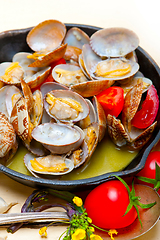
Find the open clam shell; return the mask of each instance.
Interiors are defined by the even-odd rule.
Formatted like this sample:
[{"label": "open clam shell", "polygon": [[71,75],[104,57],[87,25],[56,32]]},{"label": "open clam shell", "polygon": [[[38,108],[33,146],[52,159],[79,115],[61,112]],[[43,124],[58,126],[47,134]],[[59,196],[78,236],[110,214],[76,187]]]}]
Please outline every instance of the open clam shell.
[{"label": "open clam shell", "polygon": [[28,140],[29,142],[31,139],[30,133],[32,129],[31,121],[30,123],[30,118],[28,112],[28,107],[26,102],[24,98],[22,96],[16,103],[13,108],[11,115],[10,121],[13,126],[15,130],[15,131],[20,138],[24,141]]},{"label": "open clam shell", "polygon": [[133,51],[138,47],[139,43],[139,39],[137,35],[132,31],[128,29],[124,28],[108,28],[97,31],[93,34],[90,39],[90,44],[92,48],[96,53],[98,55],[102,57],[119,57],[124,56]]},{"label": "open clam shell", "polygon": [[23,79],[24,72],[23,68],[17,63],[19,62],[14,63],[10,62],[4,62],[0,64],[0,81],[4,82],[3,83],[11,85],[11,84],[20,85],[21,79],[22,77]]},{"label": "open clam shell", "polygon": [[50,66],[43,67],[36,65],[38,66],[28,67],[33,64],[35,65],[35,63],[34,59],[28,57],[33,54],[26,52],[19,52],[14,55],[12,59],[13,62],[19,62],[19,65],[23,68],[24,72],[23,78],[26,83],[32,88],[34,88],[41,84],[44,80],[45,79],[46,79],[50,72],[51,68]]},{"label": "open clam shell", "polygon": [[[23,96],[22,93],[19,88],[13,85],[9,85],[11,86],[8,86],[8,90],[7,90],[5,98],[6,100],[6,107],[8,112],[9,118],[10,118],[13,107],[18,100],[19,99]],[[2,98],[2,101],[4,101],[4,98]],[[1,96],[0,98],[1,100]]]},{"label": "open clam shell", "polygon": [[12,59],[12,62],[19,62],[20,66],[22,66],[22,67],[24,70],[24,77],[31,76],[36,73],[36,72],[40,70],[39,68],[34,68],[28,67],[30,64],[34,62],[34,59],[28,58],[29,55],[33,55],[29,52],[19,52],[15,54]]},{"label": "open clam shell", "polygon": [[4,113],[7,117],[9,117],[8,110],[7,111],[7,106],[4,100],[6,98],[6,94],[9,88],[9,86],[7,85],[5,86],[3,86],[0,90],[0,112]]},{"label": "open clam shell", "polygon": [[55,81],[68,87],[71,87],[69,86],[77,84],[79,83],[88,81],[88,80],[83,73],[80,67],[76,66],[77,65],[65,64],[60,64],[53,68],[52,73],[52,75]]},{"label": "open clam shell", "polygon": [[38,25],[31,29],[32,30],[28,33],[27,38],[26,40],[31,49],[35,51],[41,51],[45,49],[52,50],[60,46],[65,36],[66,32],[66,26],[61,22],[60,21],[51,19],[52,20],[47,20],[40,23]]},{"label": "open clam shell", "polygon": [[0,112],[0,140],[1,138],[0,145],[0,150],[1,148],[0,155],[0,159],[6,156],[7,155],[9,157],[7,154],[12,150],[17,143],[15,130],[14,129],[12,125],[8,120],[8,119],[4,114]]},{"label": "open clam shell", "polygon": [[[111,80],[123,80],[131,77],[137,73],[139,69],[139,65],[137,62],[128,60],[124,58],[113,58],[111,59],[103,60],[99,62],[98,62],[90,69],[90,73],[92,78],[98,80],[104,80],[102,79]],[[119,71],[121,74],[121,69],[120,69],[122,64],[128,64],[126,65],[130,66],[130,71],[125,74],[122,74],[118,75]],[[106,68],[106,72],[110,73],[110,72],[114,71],[113,72],[117,71],[117,74],[114,77],[114,74],[110,76],[110,74],[105,74],[105,70]],[[110,69],[110,66],[113,66],[113,68],[111,67]],[[120,64],[120,68],[119,66]],[[104,76],[103,74],[104,72]],[[117,70],[116,69],[117,67]]]},{"label": "open clam shell", "polygon": [[32,136],[36,141],[41,142],[44,147],[45,147],[54,154],[64,154],[69,152],[79,147],[82,143],[84,138],[83,133],[83,132],[80,128],[76,127],[72,127],[68,125],[60,123],[43,123],[45,124],[41,124],[33,129],[32,134]]},{"label": "open clam shell", "polygon": [[37,89],[37,90],[33,92],[33,97],[32,112],[30,113],[30,117],[31,123],[32,123],[34,127],[40,124],[42,119],[43,113],[43,99],[41,91]]},{"label": "open clam shell", "polygon": [[71,27],[73,28],[69,29],[65,37],[64,42],[65,43],[66,43],[70,46],[72,46],[82,49],[82,46],[85,44],[89,43],[89,36],[83,31],[79,28],[75,27]]},{"label": "open clam shell", "polygon": [[63,57],[66,51],[67,45],[66,43],[65,45],[61,45],[56,48],[53,50],[48,51],[44,51],[44,54],[43,51],[41,55],[41,52],[36,54],[38,54],[41,56],[37,57],[36,57],[35,61],[28,66],[31,67],[46,67],[52,63],[53,62],[57,61]]},{"label": "open clam shell", "polygon": [[102,140],[105,134],[107,125],[106,122],[106,116],[104,111],[101,105],[98,101],[96,97],[97,96],[93,96],[93,105],[95,109],[97,117],[98,127],[99,131],[98,136],[99,143]]},{"label": "open clam shell", "polygon": [[[56,155],[49,155],[42,157],[37,158],[32,154],[29,153],[24,156],[24,161],[25,165],[30,172],[36,177],[43,177],[43,175],[47,175],[54,176],[62,175],[66,174],[70,172],[74,169],[74,166],[73,161],[72,161],[64,156]],[[41,165],[45,167],[46,166],[51,166],[47,168],[53,167],[53,166],[58,168],[59,163],[60,164],[64,164],[65,166],[64,170],[62,171],[57,171],[57,169],[54,170],[56,171],[39,171],[35,169],[34,168],[31,163],[31,159],[32,161],[33,159],[37,159],[35,160]]]},{"label": "open clam shell", "polygon": [[[44,107],[49,115],[57,121],[66,122],[77,122],[86,117],[89,113],[89,107],[87,103],[83,97],[77,93],[73,92],[69,90],[53,90],[46,94],[44,98]],[[48,94],[55,99],[56,99],[57,104],[55,104],[52,108],[52,105],[47,102]],[[76,104],[76,108],[72,107],[72,102]],[[50,104],[51,106],[51,111],[50,108]],[[52,104],[52,99],[51,102]],[[66,101],[66,105],[65,103]]]}]

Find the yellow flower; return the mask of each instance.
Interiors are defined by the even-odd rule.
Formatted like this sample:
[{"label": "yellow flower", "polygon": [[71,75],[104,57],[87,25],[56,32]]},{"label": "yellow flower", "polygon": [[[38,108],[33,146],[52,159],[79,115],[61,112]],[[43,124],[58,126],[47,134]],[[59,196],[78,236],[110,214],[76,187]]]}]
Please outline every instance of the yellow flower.
[{"label": "yellow flower", "polygon": [[84,239],[86,235],[86,231],[83,229],[76,229],[76,230],[72,235],[72,240],[80,240]]},{"label": "yellow flower", "polygon": [[91,235],[90,236],[90,240],[104,240],[98,235],[93,234]]},{"label": "yellow flower", "polygon": [[46,226],[42,227],[39,231],[39,233],[42,237],[43,234],[46,238],[47,236],[47,231],[46,233],[47,227]]},{"label": "yellow flower", "polygon": [[83,203],[81,198],[80,198],[76,196],[73,198],[73,202],[79,207],[81,207]]},{"label": "yellow flower", "polygon": [[114,234],[116,234],[117,236],[118,232],[114,229],[110,229],[108,233],[112,240],[114,240],[113,235]]}]

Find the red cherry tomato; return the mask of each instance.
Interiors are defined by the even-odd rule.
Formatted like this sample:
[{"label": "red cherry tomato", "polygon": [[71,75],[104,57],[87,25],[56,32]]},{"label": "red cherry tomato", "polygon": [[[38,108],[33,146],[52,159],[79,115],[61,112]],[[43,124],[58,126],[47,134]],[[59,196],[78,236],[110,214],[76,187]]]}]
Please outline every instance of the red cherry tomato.
[{"label": "red cherry tomato", "polygon": [[[155,162],[156,163],[160,166],[160,151],[152,151],[154,152],[150,152],[148,156],[144,167],[137,175],[138,176],[146,177],[151,179],[155,179],[156,173],[156,166]],[[153,184],[144,182],[139,180],[138,181],[137,179],[138,183],[147,185],[153,187]],[[160,194],[160,190],[158,190],[159,195]]]},{"label": "red cherry tomato", "polygon": [[132,207],[130,211],[124,216],[126,210],[129,203],[129,196],[126,187],[120,181],[116,180],[112,180],[104,183],[93,189],[87,196],[85,201],[84,206],[88,215],[92,220],[93,224],[94,224],[99,227],[107,229],[116,229],[125,227],[129,225],[136,219],[137,215],[137,213],[134,207]]},{"label": "red cherry tomato", "polygon": [[[39,85],[36,87],[32,89],[32,93],[33,92],[38,89],[39,91],[40,89],[41,85],[47,82],[53,82],[54,80],[53,76],[52,78],[52,73],[50,73],[48,77]],[[66,64],[66,62],[64,58],[62,58],[50,64],[51,68],[51,72],[53,68],[57,65],[62,64]]]},{"label": "red cherry tomato", "polygon": [[149,127],[154,121],[156,117],[158,111],[159,105],[159,100],[156,89],[155,88],[153,85],[151,85],[147,92],[147,94],[146,98],[142,104],[142,108],[136,113],[132,121],[132,125],[136,127],[141,129]]},{"label": "red cherry tomato", "polygon": [[96,96],[98,100],[102,106],[106,115],[110,114],[116,117],[119,115],[122,110],[124,103],[124,97],[123,93],[124,93],[123,89],[120,87],[116,87],[110,87],[104,90]]}]

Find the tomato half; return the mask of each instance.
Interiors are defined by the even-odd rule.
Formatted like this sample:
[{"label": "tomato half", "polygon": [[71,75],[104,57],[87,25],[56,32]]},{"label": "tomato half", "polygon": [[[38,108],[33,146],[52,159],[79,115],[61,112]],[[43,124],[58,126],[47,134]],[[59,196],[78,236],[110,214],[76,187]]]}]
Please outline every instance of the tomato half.
[{"label": "tomato half", "polygon": [[129,212],[125,215],[126,210],[129,203],[129,196],[126,188],[123,183],[117,180],[112,180],[104,183],[93,189],[87,196],[85,201],[84,206],[88,215],[96,226],[107,229],[116,229],[125,227],[129,225],[136,219],[137,215],[137,213],[134,207],[131,208]]},{"label": "tomato half", "polygon": [[132,125],[136,127],[141,129],[149,127],[154,121],[156,117],[158,111],[159,105],[159,100],[156,89],[155,88],[152,84],[148,89],[146,98],[142,104],[142,108],[136,113],[132,121]]},{"label": "tomato half", "polygon": [[[156,163],[160,166],[160,151],[152,151],[154,152],[150,152],[148,156],[144,167],[137,175],[138,176],[146,177],[151,179],[155,179],[156,173],[156,166],[155,162]],[[138,183],[147,185],[153,187],[153,184],[140,181],[141,180],[137,180],[138,182]],[[160,190],[158,192],[160,195]]]},{"label": "tomato half", "polygon": [[116,87],[110,87],[106,89],[101,92],[96,96],[98,101],[99,101],[103,108],[106,115],[110,114],[116,117],[119,115],[122,110],[124,103],[124,90],[120,87],[114,86]]}]

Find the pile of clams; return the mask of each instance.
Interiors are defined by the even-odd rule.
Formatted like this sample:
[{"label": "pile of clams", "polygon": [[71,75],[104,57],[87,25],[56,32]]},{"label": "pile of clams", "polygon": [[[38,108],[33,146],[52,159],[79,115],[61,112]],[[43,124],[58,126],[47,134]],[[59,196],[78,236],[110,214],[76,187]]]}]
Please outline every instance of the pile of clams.
[{"label": "pile of clams", "polygon": [[[95,33],[90,37],[80,29],[76,27],[72,27],[67,31],[66,27],[62,22],[55,20],[46,20],[30,30],[27,36],[26,41],[32,52],[18,52],[13,57],[12,62],[4,62],[0,64],[0,129],[1,146],[0,161],[5,165],[15,154],[21,141],[29,151],[24,157],[24,162],[27,169],[36,177],[50,178],[68,173],[74,169],[89,161],[97,145],[107,133],[118,147],[126,145],[131,150],[136,150],[142,148],[150,138],[156,126],[156,121],[146,129],[141,130],[131,127],[131,121],[138,108],[142,98],[142,94],[152,85],[152,81],[146,78],[139,71],[139,66],[135,51],[139,44],[139,40],[135,33],[127,29],[121,28],[108,28],[100,30]],[[96,97],[101,91],[115,85],[121,86],[124,90],[124,99],[125,103],[121,118],[116,118],[111,115],[106,116],[102,107]],[[56,64],[61,59],[65,60],[65,64]],[[52,78],[53,82],[46,82],[46,78]]]}]

